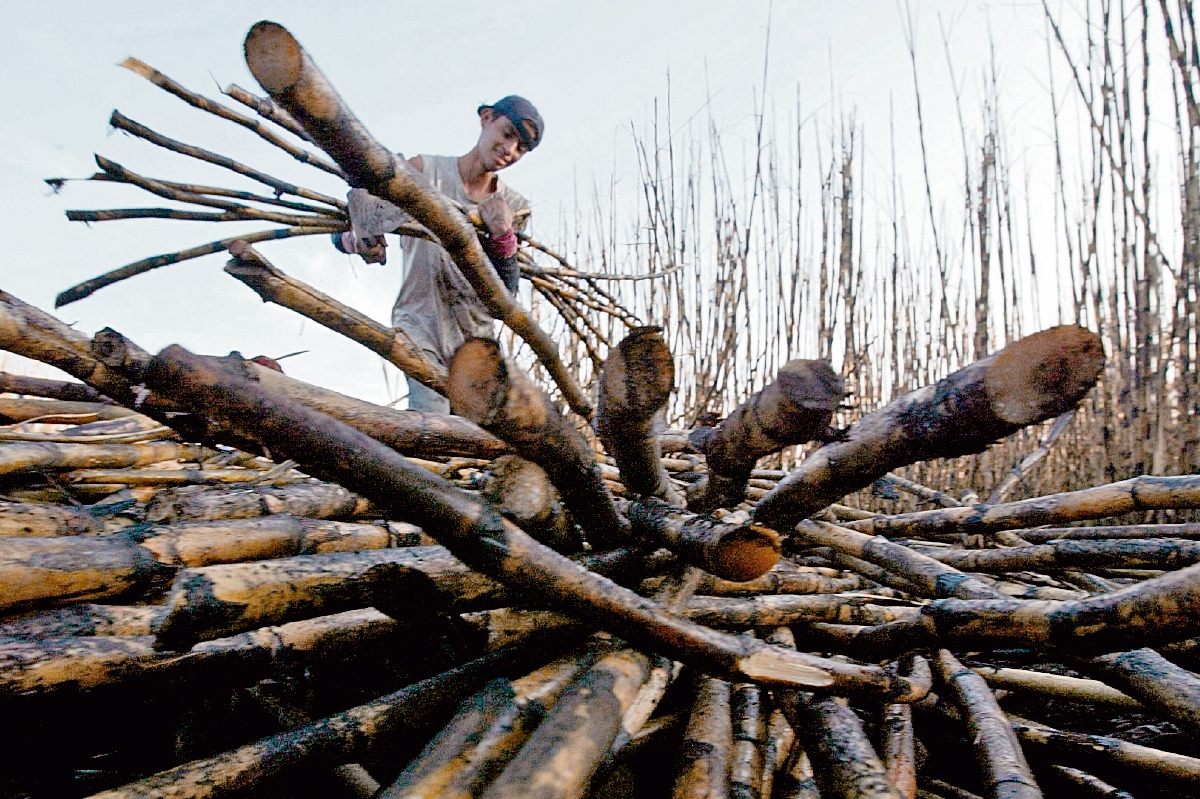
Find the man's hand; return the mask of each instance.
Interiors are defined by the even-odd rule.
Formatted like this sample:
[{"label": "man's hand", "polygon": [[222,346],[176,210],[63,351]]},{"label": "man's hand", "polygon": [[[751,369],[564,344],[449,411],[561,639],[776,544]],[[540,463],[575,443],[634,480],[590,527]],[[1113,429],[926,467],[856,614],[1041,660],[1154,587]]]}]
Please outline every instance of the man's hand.
[{"label": "man's hand", "polygon": [[384,235],[379,235],[358,240],[356,251],[363,259],[368,264],[385,264],[387,256],[386,249],[386,241]]},{"label": "man's hand", "polygon": [[489,197],[479,204],[478,209],[482,220],[492,236],[502,236],[513,228],[514,215],[513,211],[503,196],[497,192]]}]

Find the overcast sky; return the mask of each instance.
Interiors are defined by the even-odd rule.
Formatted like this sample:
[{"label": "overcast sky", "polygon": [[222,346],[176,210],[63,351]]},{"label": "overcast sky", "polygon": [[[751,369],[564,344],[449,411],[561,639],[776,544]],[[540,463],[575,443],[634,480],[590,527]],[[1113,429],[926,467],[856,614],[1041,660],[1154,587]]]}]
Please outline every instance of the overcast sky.
[{"label": "overcast sky", "polygon": [[[398,152],[460,154],[472,146],[478,131],[475,107],[509,93],[524,94],[538,106],[547,124],[542,146],[503,176],[532,200],[536,229],[551,240],[560,228],[560,214],[592,186],[637,179],[630,130],[644,130],[670,86],[672,118],[678,126],[697,113],[710,114],[732,136],[742,135],[763,92],[764,48],[771,19],[765,95],[774,107],[794,108],[798,90],[805,113],[829,115],[831,96],[863,122],[868,164],[886,162],[887,108],[893,102],[901,145],[915,140],[912,79],[902,27],[902,11],[893,0],[810,2],[569,2],[408,3],[156,2],[41,2],[9,7],[0,34],[4,118],[0,118],[0,216],[5,246],[0,287],[49,311],[57,292],[79,281],[135,260],[231,235],[232,226],[155,220],[116,221],[89,226],[66,221],[63,209],[156,206],[163,203],[126,186],[74,183],[56,197],[42,181],[48,177],[83,177],[95,171],[94,152],[149,176],[255,189],[241,177],[171,154],[107,128],[113,108],[170,136],[233,156],[265,170],[327,192],[345,191],[336,179],[292,162],[249,132],[196,111],[115,64],[131,54],[211,98],[230,82],[260,92],[245,66],[240,48],[247,29],[260,18],[278,21],[294,33],[374,135]],[[397,382],[386,383],[378,356],[277,306],[263,305],[251,291],[223,273],[224,255],[174,265],[109,288],[55,313],[88,334],[109,325],[153,351],[174,342],[206,353],[280,354],[307,348],[311,353],[286,362],[289,374],[375,401],[394,400]],[[935,182],[961,186],[961,148],[940,29],[951,32],[951,60],[969,96],[978,86],[992,36],[1002,72],[1006,122],[1023,134],[1018,146],[1037,148],[1049,139],[1033,120],[1044,97],[1046,51],[1040,4],[928,2],[917,5],[918,51]],[[398,247],[387,267],[367,266],[334,252],[323,237],[266,245],[262,249],[279,267],[386,323],[400,282]],[[8,369],[24,366],[9,356]]]}]

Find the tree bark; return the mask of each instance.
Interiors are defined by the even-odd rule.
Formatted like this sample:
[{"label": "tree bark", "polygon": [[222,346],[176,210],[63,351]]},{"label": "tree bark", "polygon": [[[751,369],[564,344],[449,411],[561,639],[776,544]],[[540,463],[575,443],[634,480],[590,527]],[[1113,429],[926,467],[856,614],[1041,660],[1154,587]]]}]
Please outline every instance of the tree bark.
[{"label": "tree bark", "polygon": [[726,524],[711,516],[701,516],[679,511],[661,500],[650,499],[628,505],[627,512],[633,532],[639,537],[669,548],[684,560],[720,578],[738,582],[753,580],[768,572],[777,563],[781,550],[780,540],[773,530],[751,524]]},{"label": "tree bark", "polygon": [[1081,665],[1084,670],[1122,690],[1146,706],[1156,710],[1193,735],[1200,732],[1200,676],[1174,664],[1152,649],[1144,648],[1128,652],[1103,655]]},{"label": "tree bark", "polygon": [[10,393],[73,402],[101,403],[106,399],[95,389],[85,384],[72,382],[30,377],[0,372],[0,393]]},{"label": "tree bark", "polygon": [[165,524],[185,522],[248,519],[280,514],[322,519],[346,519],[381,514],[365,499],[335,484],[323,483],[305,483],[278,487],[258,486],[242,488],[224,488],[190,487],[162,490],[155,494],[146,507],[146,521]]},{"label": "tree bark", "polygon": [[484,498],[493,504],[503,515],[540,542],[563,554],[573,554],[583,549],[583,542],[573,522],[561,506],[558,495],[544,471],[534,463],[514,455],[504,455],[490,465],[483,493]]},{"label": "tree bark", "polygon": [[819,449],[760,501],[754,513],[759,522],[782,532],[843,496],[868,485],[895,468],[921,460],[965,455],[984,451],[993,442],[1039,421],[1058,416],[1070,409],[1095,385],[1105,360],[1099,336],[1076,326],[1060,326],[1034,334],[949,376],[934,385],[906,395],[859,420],[842,440]]},{"label": "tree bark", "polygon": [[678,771],[672,795],[673,799],[724,799],[729,796],[728,779],[732,745],[732,725],[730,713],[730,683],[715,678],[701,676],[699,680],[695,698],[680,751]]},{"label": "tree bark", "polygon": [[1040,572],[1077,569],[1134,568],[1174,570],[1200,561],[1200,541],[1154,539],[1142,540],[1051,541],[1045,544],[985,550],[969,550],[934,548],[917,548],[919,552],[942,563],[964,571],[994,573],[1027,571]]}]

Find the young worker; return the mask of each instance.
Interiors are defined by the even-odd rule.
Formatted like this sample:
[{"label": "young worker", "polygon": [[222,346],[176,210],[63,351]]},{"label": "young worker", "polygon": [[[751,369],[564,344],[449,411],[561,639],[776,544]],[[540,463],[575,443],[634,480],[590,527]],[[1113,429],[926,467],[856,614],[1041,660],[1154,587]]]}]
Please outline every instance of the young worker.
[{"label": "young worker", "polygon": [[[409,159],[410,166],[423,173],[438,190],[467,209],[476,207],[488,232],[483,247],[509,291],[515,294],[519,279],[514,213],[529,209],[527,199],[500,181],[496,173],[514,164],[540,143],[545,124],[531,102],[514,95],[478,109],[481,131],[475,147],[460,157],[421,155]],[[404,281],[392,313],[392,325],[405,331],[434,361],[446,366],[456,349],[469,337],[494,335],[494,320],[440,244],[413,237],[400,237],[404,258]],[[409,377],[409,409],[449,414],[449,400]],[[342,251],[357,252],[370,264],[386,260],[382,235],[375,241],[357,240],[352,236],[334,240]],[[527,216],[519,224],[523,229]]]}]

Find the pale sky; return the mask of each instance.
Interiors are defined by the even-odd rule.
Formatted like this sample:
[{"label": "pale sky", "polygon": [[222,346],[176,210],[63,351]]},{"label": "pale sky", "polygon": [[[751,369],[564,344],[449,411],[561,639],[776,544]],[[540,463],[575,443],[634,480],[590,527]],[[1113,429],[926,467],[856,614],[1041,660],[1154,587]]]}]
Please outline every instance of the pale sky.
[{"label": "pale sky", "polygon": [[[42,178],[88,176],[97,152],[147,176],[261,190],[241,177],[164,151],[107,128],[114,108],[168,136],[211,149],[322,191],[345,191],[336,179],[298,164],[246,131],[190,107],[115,64],[130,55],[138,57],[197,92],[221,99],[217,86],[235,83],[261,94],[242,61],[241,44],[248,27],[262,18],[290,28],[377,139],[403,153],[462,154],[477,137],[476,106],[516,92],[535,102],[547,123],[542,146],[502,176],[533,202],[535,232],[552,243],[561,229],[561,215],[594,186],[637,182],[630,129],[645,130],[657,101],[665,108],[669,80],[673,122],[709,114],[733,137],[750,134],[755,97],[763,97],[763,55],[770,13],[770,45],[765,94],[781,119],[793,113],[798,89],[804,111],[829,120],[831,96],[863,124],[868,170],[887,164],[888,106],[894,102],[900,159],[910,167],[916,135],[911,73],[902,30],[902,11],[893,0],[846,2],[525,2],[220,2],[46,2],[9,7],[0,34],[1,106],[9,111],[0,121],[0,217],[6,250],[0,265],[0,287],[51,312],[57,291],[128,262],[232,235],[232,225],[134,219],[87,226],[64,219],[67,208],[159,207],[165,203],[131,187],[74,183],[52,196]],[[274,305],[264,305],[249,289],[221,272],[227,256],[216,255],[171,266],[112,287],[55,313],[87,334],[109,325],[153,351],[175,342],[205,353],[281,354],[307,348],[311,353],[285,362],[291,375],[378,402],[395,399],[395,372],[389,392],[380,359],[360,346]],[[962,182],[961,144],[939,25],[951,30],[951,60],[968,98],[976,96],[987,59],[989,26],[1001,68],[1006,119],[1020,149],[1044,149],[1046,49],[1040,3],[926,2],[918,6],[918,54],[934,182],[952,198]],[[261,250],[280,268],[386,323],[400,283],[399,247],[386,267],[368,266],[336,253],[322,237],[264,245]]]}]

